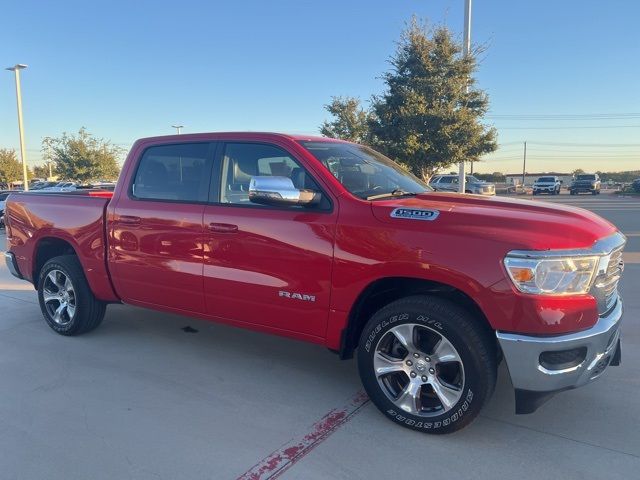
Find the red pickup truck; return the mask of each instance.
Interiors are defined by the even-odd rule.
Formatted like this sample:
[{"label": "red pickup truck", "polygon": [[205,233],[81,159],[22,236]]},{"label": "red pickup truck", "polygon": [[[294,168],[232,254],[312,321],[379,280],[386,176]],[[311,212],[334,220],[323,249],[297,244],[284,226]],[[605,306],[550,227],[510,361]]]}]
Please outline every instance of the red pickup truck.
[{"label": "red pickup truck", "polygon": [[34,283],[44,318],[51,328],[62,335],[77,335],[99,326],[108,303],[119,302],[221,322],[320,344],[349,359],[355,351],[362,382],[373,403],[393,422],[424,432],[448,433],[472,422],[495,389],[497,364],[505,360],[515,389],[517,413],[528,413],[557,391],[578,387],[600,376],[609,364],[619,364],[622,305],[618,292],[625,238],[614,226],[593,213],[578,208],[494,197],[433,192],[430,187],[370,148],[338,140],[267,133],[215,133],[148,138],[137,141],[128,156],[114,193],[95,191],[58,194],[23,193],[10,195],[7,206],[7,264],[14,275]]}]

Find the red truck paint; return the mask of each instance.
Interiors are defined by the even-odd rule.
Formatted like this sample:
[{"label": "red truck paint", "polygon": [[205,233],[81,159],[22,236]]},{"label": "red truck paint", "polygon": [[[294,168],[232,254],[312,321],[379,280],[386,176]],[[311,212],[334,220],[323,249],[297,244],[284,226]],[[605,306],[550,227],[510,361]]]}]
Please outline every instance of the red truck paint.
[{"label": "red truck paint", "polygon": [[[366,201],[353,196],[297,141],[302,140],[332,141],[325,138],[259,133],[218,133],[149,138],[136,141],[127,159],[112,198],[90,195],[41,195],[30,193],[11,196],[8,205],[8,243],[26,280],[33,281],[38,249],[43,243],[60,240],[68,242],[77,254],[96,298],[109,302],[121,302],[213,320],[317,343],[338,350],[353,307],[368,286],[382,279],[407,278],[429,280],[453,287],[472,299],[494,330],[527,334],[558,334],[585,330],[599,320],[595,299],[589,295],[548,297],[519,294],[508,279],[501,260],[508,251],[586,248],[617,230],[614,226],[596,215],[578,208],[496,198],[430,192],[412,198]],[[331,200],[332,210],[325,212],[240,207],[228,204],[185,204],[132,199],[127,193],[141,152],[150,146],[193,141],[247,141],[274,144],[288,151],[314,176]],[[396,207],[415,207],[439,210],[438,221],[422,222],[392,218],[389,213]],[[315,297],[315,303],[279,295],[278,291],[299,292]]]}]

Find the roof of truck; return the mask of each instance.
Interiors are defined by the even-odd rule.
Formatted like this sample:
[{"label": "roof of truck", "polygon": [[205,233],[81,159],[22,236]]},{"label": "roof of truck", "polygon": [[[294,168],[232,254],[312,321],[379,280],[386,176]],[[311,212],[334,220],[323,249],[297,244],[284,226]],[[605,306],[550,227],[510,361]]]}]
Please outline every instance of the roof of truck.
[{"label": "roof of truck", "polygon": [[296,141],[312,141],[335,142],[344,142],[344,140],[337,139],[315,135],[297,134],[293,134],[274,132],[231,131],[229,132],[207,132],[184,134],[176,134],[141,138],[140,140],[164,140],[173,139],[177,140],[196,139],[203,139],[207,138],[214,139],[218,138],[231,137],[235,139],[253,139],[257,138],[266,139],[270,138],[277,139],[287,138]]}]

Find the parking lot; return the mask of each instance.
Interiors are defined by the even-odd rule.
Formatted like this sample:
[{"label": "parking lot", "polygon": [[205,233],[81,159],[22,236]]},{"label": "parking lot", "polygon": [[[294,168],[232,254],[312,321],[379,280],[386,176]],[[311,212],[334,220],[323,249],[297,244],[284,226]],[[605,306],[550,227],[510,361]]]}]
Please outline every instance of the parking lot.
[{"label": "parking lot", "polygon": [[[109,306],[103,326],[88,334],[67,339],[52,332],[42,319],[32,286],[11,277],[3,263],[0,273],[0,479],[233,479],[237,478],[336,479],[418,478],[431,477],[512,479],[519,478],[637,479],[640,465],[640,200],[607,194],[575,197],[564,194],[552,197],[537,197],[528,201],[563,203],[587,208],[615,223],[629,237],[625,253],[626,271],[621,287],[626,306],[621,367],[611,367],[600,380],[583,388],[559,394],[531,416],[514,416],[513,393],[504,364],[501,368],[497,389],[488,407],[470,427],[449,436],[429,436],[398,427],[383,417],[361,394],[355,361],[344,362],[322,347],[172,315],[118,305]],[[0,244],[4,250],[5,236],[0,234]]]}]

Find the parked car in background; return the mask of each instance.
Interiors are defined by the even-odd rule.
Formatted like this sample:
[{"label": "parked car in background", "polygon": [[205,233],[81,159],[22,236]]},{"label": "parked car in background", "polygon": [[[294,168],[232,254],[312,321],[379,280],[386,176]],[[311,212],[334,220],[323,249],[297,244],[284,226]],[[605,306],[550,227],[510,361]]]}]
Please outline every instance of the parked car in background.
[{"label": "parked car in background", "polygon": [[640,178],[636,179],[635,179],[632,184],[632,188],[633,188],[635,192],[640,193]]},{"label": "parked car in background", "polygon": [[544,193],[555,195],[560,194],[561,186],[562,183],[558,177],[554,176],[545,176],[539,178],[534,182],[533,187],[533,195]]},{"label": "parked car in background", "polygon": [[114,190],[116,185],[116,182],[96,182],[98,183],[93,183],[89,186],[92,188],[102,189],[107,190]]},{"label": "parked car in background", "polygon": [[78,186],[75,182],[59,182],[52,186],[45,187],[40,189],[39,191],[44,192],[65,192],[77,190]]},{"label": "parked car in background", "polygon": [[39,181],[41,182],[36,182],[29,187],[31,191],[40,190],[47,188],[56,186],[59,182],[53,181]]},{"label": "parked car in background", "polygon": [[24,193],[8,197],[6,265],[14,275],[34,283],[45,322],[60,335],[78,335],[98,327],[109,303],[124,303],[221,322],[325,345],[345,359],[357,354],[359,372],[368,396],[386,417],[400,425],[423,432],[445,433],[460,429],[475,419],[495,388],[498,362],[505,360],[515,391],[516,413],[530,413],[556,392],[584,385],[601,376],[609,365],[620,364],[620,325],[624,306],[618,292],[625,238],[614,225],[591,212],[550,203],[437,192],[381,154],[365,146],[323,137],[238,132],[157,137],[137,140],[129,154],[114,192],[94,189],[65,194]]},{"label": "parked car in background", "polygon": [[[445,175],[437,175],[431,178],[428,184],[437,191],[442,191],[457,192],[459,183],[457,175],[449,174]],[[469,193],[485,195],[495,195],[495,185],[478,179],[472,175],[466,175],[465,193]]]},{"label": "parked car in background", "polygon": [[4,228],[5,224],[4,221],[5,209],[6,201],[9,196],[11,193],[15,193],[17,191],[13,190],[15,191],[0,191],[0,228]]},{"label": "parked car in background", "polygon": [[580,193],[590,193],[594,195],[600,194],[601,187],[601,183],[599,175],[594,173],[595,174],[579,174],[575,176],[569,188],[571,195],[576,195]]}]

